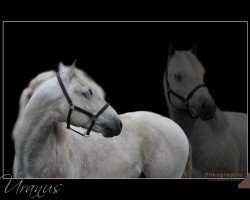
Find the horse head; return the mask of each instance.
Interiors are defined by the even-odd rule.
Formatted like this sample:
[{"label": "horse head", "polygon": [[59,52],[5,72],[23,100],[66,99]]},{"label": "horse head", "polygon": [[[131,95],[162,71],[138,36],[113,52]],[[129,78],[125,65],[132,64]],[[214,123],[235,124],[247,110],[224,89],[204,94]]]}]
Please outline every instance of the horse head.
[{"label": "horse head", "polygon": [[[122,129],[122,124],[116,111],[109,105],[102,111],[98,117],[95,116],[102,107],[107,104],[104,99],[105,94],[101,87],[81,70],[76,68],[74,65],[70,66],[66,66],[61,63],[59,65],[59,75],[68,94],[75,107],[79,107],[91,115],[87,115],[81,112],[73,111],[70,117],[70,124],[74,126],[88,129],[92,126],[90,130],[103,134],[104,137],[112,137],[120,134]],[[20,98],[20,107],[19,116],[25,108],[25,107],[36,93],[40,93],[40,97],[45,101],[49,102],[51,109],[55,109],[59,114],[59,122],[68,122],[68,114],[70,106],[55,75],[55,72],[50,71],[41,74],[31,81],[29,87],[25,89]],[[94,123],[92,125],[93,119]]]},{"label": "horse head", "polygon": [[196,53],[197,51],[195,46],[191,50],[185,51],[178,51],[171,45],[169,48],[169,53],[168,64],[166,68],[164,82],[166,86],[168,99],[171,105],[177,109],[182,110],[186,110],[191,117],[195,118],[199,118],[203,120],[208,120],[214,117],[217,107],[207,88],[204,83],[204,79],[205,71],[204,67],[198,59]]}]

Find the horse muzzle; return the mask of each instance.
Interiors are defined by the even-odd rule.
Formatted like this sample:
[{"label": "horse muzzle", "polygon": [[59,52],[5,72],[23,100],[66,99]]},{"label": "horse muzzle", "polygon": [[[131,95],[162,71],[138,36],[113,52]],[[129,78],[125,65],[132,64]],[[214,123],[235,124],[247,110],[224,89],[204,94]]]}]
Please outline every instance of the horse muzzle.
[{"label": "horse muzzle", "polygon": [[204,120],[209,120],[213,118],[216,112],[217,107],[216,104],[212,103],[205,102],[201,103],[200,107],[200,111],[198,115],[201,120],[206,121]]},{"label": "horse muzzle", "polygon": [[103,136],[108,138],[109,137],[117,136],[121,133],[123,124],[122,123],[120,119],[115,119],[110,122],[102,125],[102,132]]}]

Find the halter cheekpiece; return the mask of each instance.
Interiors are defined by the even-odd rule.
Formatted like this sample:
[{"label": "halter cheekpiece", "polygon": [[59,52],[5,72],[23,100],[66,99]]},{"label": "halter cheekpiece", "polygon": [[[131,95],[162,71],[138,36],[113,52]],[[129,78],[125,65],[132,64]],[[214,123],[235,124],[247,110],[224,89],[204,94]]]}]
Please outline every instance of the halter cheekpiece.
[{"label": "halter cheekpiece", "polygon": [[[108,108],[109,104],[110,103],[106,103],[97,113],[98,114],[93,115],[93,114],[79,107],[74,105],[66,90],[66,89],[63,83],[59,73],[56,73],[57,79],[62,90],[69,104],[69,109],[67,119],[67,129],[70,129],[75,132],[81,135],[82,136],[89,136],[90,133],[92,129],[95,124],[96,121],[100,115],[101,114]],[[71,122],[70,124],[71,115],[73,111],[77,111],[82,113],[88,116],[92,121],[90,126],[86,132],[86,133],[83,134],[71,128]]]}]

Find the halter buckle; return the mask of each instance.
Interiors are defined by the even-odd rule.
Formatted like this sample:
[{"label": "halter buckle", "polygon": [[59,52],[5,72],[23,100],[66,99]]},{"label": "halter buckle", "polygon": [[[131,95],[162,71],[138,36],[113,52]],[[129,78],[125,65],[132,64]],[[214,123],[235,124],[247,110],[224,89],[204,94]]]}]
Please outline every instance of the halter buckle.
[{"label": "halter buckle", "polygon": [[92,121],[96,121],[97,119],[97,117],[98,116],[94,115],[91,117]]},{"label": "halter buckle", "polygon": [[87,138],[90,137],[90,134],[85,134],[87,133],[83,134],[83,136]]}]

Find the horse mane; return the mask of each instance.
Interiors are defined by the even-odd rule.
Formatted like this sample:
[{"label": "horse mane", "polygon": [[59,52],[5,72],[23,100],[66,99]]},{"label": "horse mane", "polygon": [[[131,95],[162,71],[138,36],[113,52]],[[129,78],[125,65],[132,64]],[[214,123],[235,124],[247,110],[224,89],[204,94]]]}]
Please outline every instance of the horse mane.
[{"label": "horse mane", "polygon": [[[34,93],[41,84],[50,79],[55,77],[56,75],[55,71],[54,70],[50,70],[50,71],[43,72],[39,74],[29,82],[28,87],[23,90],[20,97],[19,102],[19,110],[18,117],[13,129],[12,136],[13,140],[15,138],[15,134],[18,124],[20,120],[19,120],[26,106],[33,95]],[[74,66],[74,77],[78,80],[82,82],[87,83],[91,87],[93,91],[95,91],[97,95],[103,98],[105,97],[105,93],[103,89],[86,73],[82,70],[79,69]],[[59,72],[61,72],[68,68],[68,66],[66,66],[61,63],[59,65]]]},{"label": "horse mane", "polygon": [[54,77],[55,77],[55,71],[49,71],[38,74],[35,78],[34,78],[31,80],[27,88],[25,88],[21,94],[19,102],[19,114],[22,113],[22,112],[32,96],[33,96],[33,94],[40,85],[46,81]]}]

